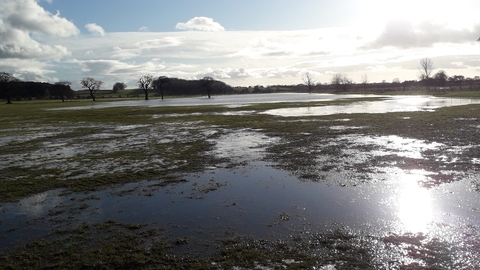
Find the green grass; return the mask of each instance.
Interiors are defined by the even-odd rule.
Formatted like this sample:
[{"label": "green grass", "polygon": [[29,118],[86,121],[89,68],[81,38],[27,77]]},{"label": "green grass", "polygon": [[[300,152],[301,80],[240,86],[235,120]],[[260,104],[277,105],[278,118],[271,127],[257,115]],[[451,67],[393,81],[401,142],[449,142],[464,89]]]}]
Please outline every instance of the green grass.
[{"label": "green grass", "polygon": [[[436,239],[428,239],[421,234],[390,235],[383,237],[366,237],[353,234],[343,229],[307,234],[292,235],[292,241],[256,239],[246,237],[218,239],[205,243],[205,247],[216,246],[218,250],[201,256],[187,255],[178,256],[177,248],[190,245],[188,238],[166,239],[162,228],[153,228],[145,224],[127,224],[111,220],[100,223],[86,223],[75,228],[55,229],[57,237],[53,240],[40,239],[22,246],[1,257],[0,263],[4,269],[175,269],[231,269],[235,268],[250,269],[264,268],[279,269],[311,269],[334,265],[336,269],[382,269],[387,265],[394,268],[418,269],[422,264],[424,269],[453,269],[463,264],[452,257],[449,245]],[[374,258],[379,247],[389,252],[388,263],[383,257]],[[401,247],[407,247],[408,252],[403,253]],[[397,256],[398,261],[393,261],[391,256]]]},{"label": "green grass", "polygon": [[[93,190],[112,184],[151,179],[171,178],[174,173],[199,171],[215,162],[215,158],[207,155],[212,146],[208,139],[215,139],[220,133],[203,136],[202,131],[222,128],[233,130],[246,128],[261,130],[269,135],[282,138],[283,142],[269,148],[271,158],[292,170],[311,165],[315,154],[304,149],[325,138],[331,138],[344,134],[355,134],[396,135],[403,137],[448,143],[453,142],[457,145],[468,145],[477,138],[478,129],[473,125],[468,125],[455,119],[480,118],[480,107],[475,105],[442,108],[432,112],[409,112],[378,114],[361,114],[300,117],[282,117],[256,113],[239,116],[232,115],[212,114],[236,110],[250,110],[258,112],[278,108],[347,104],[355,100],[344,99],[324,102],[253,104],[249,106],[232,109],[220,106],[168,107],[120,107],[101,109],[71,110],[50,110],[48,109],[96,104],[91,101],[62,102],[54,101],[26,101],[0,106],[0,120],[4,128],[0,132],[0,138],[22,137],[26,140],[13,141],[2,146],[1,159],[8,160],[7,155],[28,157],[46,150],[44,146],[53,143],[62,143],[66,147],[87,148],[86,153],[79,153],[58,162],[77,164],[76,168],[53,168],[37,164],[33,167],[20,164],[12,164],[1,169],[3,177],[0,181],[0,201],[16,200],[25,196],[52,189],[65,188],[76,190]],[[363,126],[360,131],[349,129],[342,131],[330,130],[330,125],[338,125],[335,120],[349,118],[342,126]],[[114,131],[116,126],[142,125],[146,127],[135,129],[135,133]],[[91,136],[104,133],[117,133],[120,137],[95,138]],[[109,151],[107,147],[109,143],[115,143],[120,148]],[[97,164],[105,164],[105,170],[96,171]],[[151,163],[160,156],[164,165]],[[52,132],[48,136],[34,137],[41,132]],[[146,166],[128,166],[146,161]],[[362,98],[363,101],[378,100],[378,98]],[[339,154],[338,149],[332,149],[331,155]],[[144,143],[137,145],[135,141],[137,137]],[[161,138],[169,138],[167,142],[160,143]],[[126,170],[114,170],[126,165]],[[80,177],[89,171],[92,175]]]},{"label": "green grass", "polygon": [[[341,100],[320,102],[255,104],[234,109],[221,106],[177,107],[122,107],[103,109],[71,110],[50,110],[46,109],[97,104],[87,100],[73,102],[45,101],[26,101],[0,106],[1,139],[0,202],[15,201],[29,195],[59,188],[74,192],[98,190],[117,184],[146,180],[155,181],[154,185],[163,186],[184,181],[182,173],[198,172],[229,160],[219,160],[209,154],[214,140],[224,132],[247,128],[260,130],[268,135],[280,138],[279,142],[269,147],[267,159],[307,180],[315,180],[320,171],[336,170],[336,166],[329,163],[318,169],[315,159],[320,155],[339,156],[343,147],[349,147],[340,142],[335,146],[323,147],[322,143],[342,135],[376,136],[389,135],[459,146],[478,141],[478,122],[480,118],[480,105],[473,105],[443,108],[430,112],[406,112],[379,114],[358,114],[300,117],[284,117],[255,113],[277,108],[346,104],[355,100]],[[376,269],[375,252],[378,245],[385,245],[390,252],[397,252],[406,258],[404,267],[416,267],[414,259],[432,269],[455,268],[454,260],[446,244],[434,239],[427,239],[421,235],[393,235],[370,239],[341,230],[303,235],[293,235],[291,242],[255,239],[213,239],[216,253],[203,256],[176,256],[176,247],[190,244],[187,239],[166,240],[160,228],[153,228],[144,224],[125,224],[114,221],[92,224],[86,223],[77,227],[57,229],[48,236],[19,247],[0,258],[0,264],[7,269],[83,268],[88,269],[140,268],[145,269],[230,269],[236,266],[247,268],[262,267],[301,269],[333,265],[338,269]],[[78,152],[65,157],[41,156],[50,151],[49,144],[58,144]],[[419,163],[415,160],[401,159],[414,169],[436,169],[438,162]],[[233,110],[243,111],[254,110],[252,114],[238,116],[214,114]],[[471,168],[459,162],[441,170],[467,171]],[[462,154],[465,159],[478,158],[477,147]],[[329,127],[338,125],[363,128],[357,129],[333,130]],[[99,134],[113,134],[117,136],[94,137]],[[124,131],[118,128],[126,126],[135,127]],[[19,156],[18,162],[9,162]]]}]

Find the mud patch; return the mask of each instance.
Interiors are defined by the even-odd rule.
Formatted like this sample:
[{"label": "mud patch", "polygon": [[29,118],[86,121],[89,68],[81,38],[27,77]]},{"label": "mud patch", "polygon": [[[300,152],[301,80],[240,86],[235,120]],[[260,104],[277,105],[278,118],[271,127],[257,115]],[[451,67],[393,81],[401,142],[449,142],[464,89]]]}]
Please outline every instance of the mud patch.
[{"label": "mud patch", "polygon": [[251,162],[263,160],[266,154],[266,147],[275,143],[280,139],[278,138],[270,137],[259,131],[248,129],[243,129],[241,130],[237,130],[229,131],[210,141],[211,143],[215,143],[215,146],[212,151],[215,156],[221,159],[227,159],[230,163],[237,164],[243,164],[247,162]]}]

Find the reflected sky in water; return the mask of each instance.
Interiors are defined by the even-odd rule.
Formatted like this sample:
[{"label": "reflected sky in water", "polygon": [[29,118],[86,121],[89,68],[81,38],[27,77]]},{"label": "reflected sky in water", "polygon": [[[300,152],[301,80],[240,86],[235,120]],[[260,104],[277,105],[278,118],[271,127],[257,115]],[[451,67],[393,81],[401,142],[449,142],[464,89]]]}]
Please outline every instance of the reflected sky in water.
[{"label": "reflected sky in water", "polygon": [[[317,159],[318,167],[312,165],[313,173],[323,177],[320,181],[303,181],[290,172],[280,169],[276,165],[261,161],[265,156],[265,147],[279,142],[279,138],[270,137],[258,131],[246,129],[228,132],[210,141],[214,146],[210,153],[218,157],[229,158],[238,166],[223,168],[212,167],[203,173],[185,175],[186,182],[161,187],[154,181],[132,183],[90,193],[61,195],[61,191],[50,191],[23,199],[18,203],[9,203],[0,206],[0,248],[10,247],[39,235],[49,234],[51,228],[75,227],[84,222],[98,222],[111,219],[129,223],[146,223],[165,228],[171,237],[207,238],[243,235],[276,239],[298,233],[316,232],[333,228],[338,224],[373,235],[421,233],[453,243],[466,244],[472,235],[467,231],[480,224],[480,194],[472,185],[480,178],[478,171],[460,172],[453,182],[443,182],[433,185],[425,185],[436,172],[426,171],[422,169],[403,169],[395,162],[383,164],[381,168],[367,162],[394,155],[396,159],[414,159],[413,163],[426,160],[424,154],[428,151],[439,151],[445,144],[395,136],[383,136],[356,134],[340,135],[330,140],[322,138],[317,149],[307,149],[321,153],[324,147],[342,145],[341,157],[325,154],[318,154]],[[328,106],[271,110],[266,113],[288,116],[340,113],[433,110],[441,106],[452,106],[476,103],[476,100],[458,99],[443,99],[428,97],[393,97],[384,101],[360,102],[344,106]],[[364,181],[354,169],[364,165],[369,167],[366,173],[368,180]],[[231,97],[219,97],[208,101],[218,105]],[[438,155],[435,163],[454,162]],[[319,100],[334,99],[335,95],[318,95]],[[116,127],[119,131],[134,130],[137,126]],[[270,98],[274,95],[249,95],[248,98]],[[323,165],[337,165],[335,170],[323,170]],[[314,95],[299,95],[309,102]],[[477,159],[462,162],[480,163]],[[102,103],[94,108],[100,108],[108,103]],[[447,149],[458,151],[454,146]],[[279,95],[284,99],[289,95]],[[112,141],[116,136],[108,136]],[[342,172],[340,167],[348,168]]]},{"label": "reflected sky in water", "polygon": [[419,96],[415,97],[409,96],[393,96],[381,101],[374,101],[356,102],[345,105],[338,105],[294,108],[274,109],[264,112],[267,114],[289,117],[310,116],[316,116],[342,114],[368,113],[373,114],[395,112],[432,111],[440,107],[456,106],[472,104],[480,104],[480,100],[476,99],[448,98],[439,98],[428,96]]}]

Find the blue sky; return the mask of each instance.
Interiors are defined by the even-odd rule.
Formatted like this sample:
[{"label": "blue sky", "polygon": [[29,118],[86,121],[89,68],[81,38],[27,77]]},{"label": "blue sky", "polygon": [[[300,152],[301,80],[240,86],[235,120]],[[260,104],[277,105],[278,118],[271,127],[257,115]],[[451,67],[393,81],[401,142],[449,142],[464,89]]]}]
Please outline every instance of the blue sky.
[{"label": "blue sky", "polygon": [[172,1],[144,0],[136,1],[127,0],[117,1],[99,1],[89,0],[77,1],[55,0],[50,3],[40,2],[42,7],[54,14],[59,10],[62,16],[72,20],[75,24],[82,25],[89,23],[93,20],[108,32],[125,32],[136,31],[142,27],[148,27],[149,31],[175,31],[175,25],[179,22],[185,22],[194,17],[201,16],[212,18],[219,22],[228,30],[298,30],[334,26],[342,26],[354,21],[362,14],[354,12],[359,8],[360,1],[338,0],[313,1],[309,0],[278,0],[272,1],[244,0]]},{"label": "blue sky", "polygon": [[358,83],[366,76],[370,82],[419,79],[419,59],[426,57],[433,59],[435,71],[444,70],[450,75],[480,76],[480,42],[475,41],[480,37],[480,1],[472,0],[443,1],[435,0],[327,0],[323,1],[303,0],[241,0],[173,1],[135,0],[0,0],[0,71],[11,72],[20,79],[51,82],[63,80],[72,81],[74,89],[79,89],[79,79],[88,76],[105,81],[105,88],[110,88],[116,82],[125,82],[132,89],[140,77],[146,74],[193,79],[209,76],[233,85],[301,84],[303,74],[310,73],[320,82],[329,82],[335,73],[345,74]]}]

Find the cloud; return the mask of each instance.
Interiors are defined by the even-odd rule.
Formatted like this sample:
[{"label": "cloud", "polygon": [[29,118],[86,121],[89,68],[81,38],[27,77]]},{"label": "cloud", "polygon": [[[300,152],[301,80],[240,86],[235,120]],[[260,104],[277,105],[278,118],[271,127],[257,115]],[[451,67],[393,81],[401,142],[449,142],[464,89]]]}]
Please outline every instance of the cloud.
[{"label": "cloud", "polygon": [[182,43],[181,39],[178,37],[165,36],[165,37],[143,40],[135,42],[129,47],[124,49],[118,46],[114,46],[112,54],[111,52],[112,57],[123,59],[134,58],[132,57],[148,54],[160,54],[165,49],[163,48],[180,46]]},{"label": "cloud", "polygon": [[437,23],[430,21],[425,21],[417,23],[413,23],[410,21],[400,19],[388,21],[385,26],[384,31],[372,42],[366,44],[363,48],[366,49],[376,49],[390,46],[404,49],[420,47],[429,47],[435,44],[442,43],[462,43],[475,41],[476,37],[480,31],[480,23],[475,25],[473,29],[469,29],[465,28],[461,29],[451,27],[444,23]]},{"label": "cloud", "polygon": [[205,17],[194,17],[194,18],[185,23],[177,23],[176,28],[177,29],[182,30],[199,31],[212,32],[216,32],[225,31],[225,28],[211,18]]},{"label": "cloud", "polygon": [[105,79],[111,79],[107,81],[117,80],[122,77],[125,81],[138,79],[141,76],[147,74],[155,74],[161,70],[165,69],[165,65],[161,62],[157,60],[151,60],[147,62],[138,63],[134,62],[130,63],[125,62],[116,60],[75,60],[77,59],[71,61],[71,63],[80,66],[82,71],[83,76],[90,76],[94,77],[101,76]]},{"label": "cloud", "polygon": [[180,38],[176,37],[173,37],[167,36],[162,38],[150,39],[137,42],[134,43],[135,46],[141,49],[161,48],[166,47],[177,46],[181,44]]},{"label": "cloud", "polygon": [[260,57],[281,57],[290,55],[294,53],[290,48],[289,44],[282,42],[278,42],[272,41],[266,37],[253,37],[249,42],[248,46],[235,54],[235,55],[239,56]]},{"label": "cloud", "polygon": [[7,61],[0,61],[0,70],[6,72],[13,74],[15,77],[25,81],[54,82],[59,80],[52,76],[55,72],[52,66],[40,61],[33,59],[10,59]]},{"label": "cloud", "polygon": [[44,45],[33,39],[35,35],[66,37],[79,34],[79,29],[71,22],[61,17],[58,12],[54,15],[46,11],[34,0],[20,0],[14,1],[4,0],[0,0],[0,5],[2,8],[0,11],[0,58],[59,58],[70,54],[65,47],[58,45]]},{"label": "cloud", "polygon": [[244,68],[219,68],[211,69],[213,68],[208,68],[195,75],[195,78],[199,79],[207,76],[216,79],[223,80],[228,79],[237,80],[241,80],[245,79],[258,77],[259,76],[255,74]]},{"label": "cloud", "polygon": [[139,28],[139,31],[144,32],[148,32],[149,31],[148,28],[149,27],[143,26]]},{"label": "cloud", "polygon": [[90,33],[95,34],[102,36],[105,36],[105,32],[103,28],[95,23],[88,23],[90,24],[86,24],[85,27]]},{"label": "cloud", "polygon": [[26,32],[38,33],[55,36],[66,37],[79,34],[79,29],[71,22],[64,18],[60,17],[60,13],[58,12],[54,15],[45,10],[40,6],[39,6],[35,0],[18,0],[16,1],[0,0],[0,4],[2,7],[2,11],[0,11],[0,17],[4,27],[16,29]]}]

